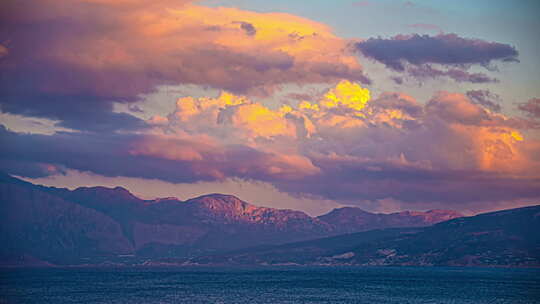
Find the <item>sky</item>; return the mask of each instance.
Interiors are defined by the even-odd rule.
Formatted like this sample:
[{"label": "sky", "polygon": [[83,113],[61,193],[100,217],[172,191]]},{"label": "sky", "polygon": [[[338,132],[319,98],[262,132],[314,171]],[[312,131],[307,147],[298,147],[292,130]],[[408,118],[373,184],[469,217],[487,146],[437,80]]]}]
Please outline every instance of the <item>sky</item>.
[{"label": "sky", "polygon": [[408,210],[450,209],[469,214],[540,203],[540,36],[535,29],[540,28],[539,1],[394,1],[174,0],[42,0],[8,0],[0,3],[0,170],[38,184],[72,188],[97,185],[125,187],[142,198],[174,196],[183,199],[210,193],[228,193],[260,206],[301,210],[315,216],[341,206],[356,206],[375,213]]}]

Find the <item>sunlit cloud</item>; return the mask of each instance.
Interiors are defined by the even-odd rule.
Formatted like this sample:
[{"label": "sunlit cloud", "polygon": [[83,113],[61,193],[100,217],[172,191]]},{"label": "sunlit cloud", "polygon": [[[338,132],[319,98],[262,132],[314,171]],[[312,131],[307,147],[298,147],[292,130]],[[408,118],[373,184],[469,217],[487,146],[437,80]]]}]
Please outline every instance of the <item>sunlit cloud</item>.
[{"label": "sunlit cloud", "polygon": [[259,13],[231,8],[213,8],[196,5],[187,1],[160,1],[150,4],[145,1],[85,1],[48,0],[36,2],[24,0],[2,2],[1,7],[4,12],[9,12],[4,20],[0,40],[10,42],[0,48],[3,98],[0,105],[3,112],[44,117],[61,121],[62,126],[77,129],[111,130],[141,127],[138,119],[125,113],[112,113],[112,102],[132,102],[164,85],[192,84],[217,88],[239,93],[262,95],[269,94],[281,85],[289,83],[301,84],[331,82],[343,79],[368,81],[356,57],[347,47],[348,41],[334,35],[330,27],[307,19],[284,13]]},{"label": "sunlit cloud", "polygon": [[[0,35],[0,121],[0,140],[5,144],[0,152],[0,169],[12,174],[35,178],[62,176],[73,170],[108,178],[152,179],[174,184],[225,183],[233,179],[245,183],[262,183],[290,197],[369,206],[371,210],[405,209],[409,206],[439,206],[455,204],[456,209],[475,210],[475,206],[499,205],[540,199],[540,142],[535,131],[540,128],[538,97],[516,105],[518,116],[506,114],[496,69],[507,63],[517,64],[519,54],[514,45],[441,33],[433,35],[399,35],[389,38],[342,38],[328,25],[287,13],[265,13],[225,7],[208,7],[193,1],[160,0],[151,2],[140,0],[72,0],[10,1],[0,3],[3,25]],[[389,89],[384,84],[372,83],[360,61],[365,60],[394,80],[391,88],[412,78],[422,82],[435,78],[452,79],[451,87],[434,87],[420,99],[413,88]],[[353,2],[356,11],[376,8],[381,5],[368,1]],[[440,30],[436,25],[417,23],[407,27],[425,30]],[[399,4],[400,9],[411,9],[411,5]],[[162,92],[170,88],[178,91],[170,94]]]},{"label": "sunlit cloud", "polygon": [[[463,94],[440,91],[424,104],[403,93],[387,92],[373,98],[369,90],[357,83],[342,81],[313,100],[298,101],[276,108],[271,108],[250,98],[223,92],[216,97],[183,97],[177,100],[175,110],[166,116],[154,117],[147,122],[153,128],[135,135],[118,135],[88,137],[75,133],[69,134],[31,137],[4,131],[3,140],[20,143],[4,152],[3,158],[24,158],[31,162],[53,164],[107,176],[121,176],[159,179],[177,183],[189,183],[205,181],[223,181],[229,178],[266,182],[291,195],[317,197],[350,204],[392,199],[412,205],[424,202],[459,204],[465,206],[483,201],[539,198],[538,176],[540,160],[535,157],[540,150],[539,141],[527,138],[521,131],[527,126],[516,124],[512,118],[493,111]],[[43,150],[25,150],[27,146],[41,146]],[[85,162],[81,161],[76,156],[86,154]],[[64,146],[74,147],[66,151],[61,150]],[[78,147],[82,141],[86,146]]]}]

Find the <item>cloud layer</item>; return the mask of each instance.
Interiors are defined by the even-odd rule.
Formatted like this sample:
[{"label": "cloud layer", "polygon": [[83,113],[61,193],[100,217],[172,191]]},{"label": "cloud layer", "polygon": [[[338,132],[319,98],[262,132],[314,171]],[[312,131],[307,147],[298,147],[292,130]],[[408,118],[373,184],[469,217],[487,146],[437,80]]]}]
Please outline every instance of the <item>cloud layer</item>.
[{"label": "cloud layer", "polygon": [[528,116],[532,118],[540,119],[540,98],[533,98],[524,103],[520,103],[518,106],[519,111],[520,110]]},{"label": "cloud layer", "polygon": [[497,201],[521,198],[539,198],[540,142],[524,138],[515,119],[493,111],[463,94],[440,91],[423,105],[404,93],[384,93],[374,99],[368,90],[355,83],[342,81],[315,100],[306,100],[272,109],[249,98],[225,92],[216,97],[184,97],[177,100],[175,110],[165,117],[157,116],[147,122],[153,128],[143,133],[135,134],[83,135],[79,133],[59,133],[55,135],[23,135],[4,130],[2,140],[13,144],[1,154],[3,159],[27,162],[19,171],[28,170],[29,163],[88,171],[101,175],[153,178],[176,182],[220,181],[231,177],[269,182],[282,191],[297,195],[316,196],[348,203],[391,199],[415,204],[425,202],[453,204],[458,208],[479,202]]},{"label": "cloud layer", "polygon": [[[186,183],[222,181],[232,178],[247,181],[264,181],[289,194],[334,200],[347,204],[380,204],[391,202],[416,205],[456,204],[456,210],[481,203],[540,199],[540,143],[530,130],[540,128],[538,98],[516,105],[524,117],[512,117],[502,113],[501,98],[492,91],[476,87],[463,94],[439,90],[430,98],[418,101],[406,92],[384,92],[375,94],[366,87],[371,84],[358,60],[360,53],[394,72],[393,80],[400,85],[408,76],[421,80],[441,77],[474,84],[499,82],[492,74],[502,62],[518,62],[518,51],[511,45],[441,33],[437,35],[400,35],[386,39],[349,40],[336,36],[329,26],[293,15],[281,13],[261,13],[231,8],[202,6],[187,0],[77,0],[8,0],[0,3],[0,91],[0,110],[12,117],[42,117],[58,123],[58,132],[49,135],[19,133],[0,127],[0,169],[21,176],[38,177],[62,174],[70,169],[111,177],[122,176]],[[148,118],[137,102],[147,94],[178,85],[193,85],[201,91],[221,91],[217,96],[185,96],[171,98],[167,112]],[[289,93],[291,87],[314,89],[310,94]],[[415,24],[415,28],[434,28],[425,24]],[[355,3],[359,10],[367,3]]]},{"label": "cloud layer", "polygon": [[329,27],[310,20],[283,13],[258,13],[230,8],[211,8],[192,4],[187,1],[164,0],[151,3],[138,1],[64,0],[22,1],[7,0],[1,3],[3,25],[0,31],[0,69],[2,97],[0,101],[1,110],[10,113],[43,117],[59,120],[63,126],[76,129],[109,130],[141,127],[141,121],[127,114],[113,113],[112,102],[134,102],[143,94],[154,91],[159,85],[193,84],[225,89],[234,92],[256,94],[268,94],[278,86],[289,83],[313,83],[334,81],[341,79],[368,81],[354,55],[349,53],[347,41],[334,35]]},{"label": "cloud layer", "polygon": [[414,34],[410,35],[398,35],[391,38],[371,38],[355,44],[356,48],[365,56],[380,62],[392,70],[400,72],[407,72],[412,76],[418,78],[432,78],[445,76],[460,82],[467,82],[478,83],[495,82],[496,80],[482,73],[473,73],[466,71],[473,65],[479,65],[492,69],[494,62],[518,62],[518,51],[510,45],[476,39],[463,38],[455,34],[440,34],[434,36]]}]

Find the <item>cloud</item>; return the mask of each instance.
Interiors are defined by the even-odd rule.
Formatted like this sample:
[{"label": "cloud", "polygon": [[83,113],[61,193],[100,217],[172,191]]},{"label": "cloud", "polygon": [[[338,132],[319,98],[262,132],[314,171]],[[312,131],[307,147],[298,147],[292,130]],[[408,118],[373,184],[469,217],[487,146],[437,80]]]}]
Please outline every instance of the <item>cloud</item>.
[{"label": "cloud", "polygon": [[532,118],[540,118],[540,98],[533,98],[524,103],[520,103],[518,106],[518,109],[528,116]]},{"label": "cloud", "polygon": [[512,46],[500,43],[483,41],[478,39],[469,39],[460,37],[455,34],[440,34],[436,36],[420,35],[417,34],[413,35],[399,35],[389,39],[379,38],[371,38],[357,44],[358,49],[365,55],[381,62],[393,69],[398,71],[404,69],[403,62],[407,62],[414,65],[418,65],[428,63],[433,63],[450,65],[463,64],[488,64],[492,61],[498,60],[505,61],[517,61],[518,52]]},{"label": "cloud", "polygon": [[[371,38],[355,44],[357,50],[367,57],[380,62],[392,70],[399,72],[407,72],[416,77],[435,77],[446,76],[458,81],[466,81],[476,83],[493,82],[495,80],[482,73],[470,73],[466,70],[473,65],[480,65],[490,69],[495,62],[518,62],[518,52],[514,47],[506,44],[475,39],[464,38],[454,34],[441,34],[434,36],[414,34],[410,35],[398,35],[391,38]],[[433,67],[434,64],[447,69]]]},{"label": "cloud", "polygon": [[250,23],[241,21],[237,22],[233,22],[240,24],[241,29],[243,29],[248,36],[252,36],[256,35],[257,31],[255,27]]},{"label": "cloud", "polygon": [[16,175],[31,178],[38,178],[61,175],[64,175],[66,171],[63,167],[45,163],[21,161],[14,159],[7,160],[1,159],[0,162],[0,167],[4,171],[6,171]]},{"label": "cloud", "polygon": [[[245,97],[224,92],[215,98],[198,98],[186,97],[178,99],[175,111],[166,117],[155,117],[150,121],[157,127],[162,128],[164,133],[189,134],[211,134],[216,137],[225,140],[229,143],[239,144],[264,139],[271,139],[277,137],[296,137],[297,132],[303,132],[298,122],[289,115],[290,109],[285,105],[278,111],[274,111],[259,103],[254,102]],[[290,116],[291,120],[285,117]]]},{"label": "cloud", "polygon": [[492,93],[488,90],[471,90],[466,92],[466,94],[472,102],[483,106],[494,112],[501,112],[501,105],[499,104],[500,98],[498,95]]},{"label": "cloud", "polygon": [[486,111],[470,102],[467,97],[461,94],[442,92],[438,92],[438,94],[427,103],[426,108],[427,113],[433,115],[450,123],[457,123],[465,125],[480,125],[482,121],[488,120],[489,115]]},{"label": "cloud", "polygon": [[222,89],[243,94],[267,94],[279,86],[290,83],[298,84],[332,82],[342,79],[368,81],[355,57],[347,47],[348,41],[335,36],[328,26],[310,20],[283,13],[259,13],[231,8],[212,8],[193,4],[188,1],[161,0],[150,3],[143,1],[66,0],[16,1],[9,0],[1,3],[3,29],[0,34],[0,41],[7,42],[0,49],[0,74],[2,78],[0,108],[3,112],[61,120],[62,126],[84,130],[107,130],[137,128],[141,123],[137,118],[128,114],[113,113],[112,102],[132,102],[164,85],[191,84]]},{"label": "cloud", "polygon": [[440,91],[423,104],[406,94],[397,92],[385,92],[374,98],[370,91],[355,82],[343,81],[310,101],[291,101],[290,105],[272,108],[245,96],[224,92],[215,97],[183,97],[177,100],[175,109],[166,116],[153,118],[146,122],[153,127],[145,132],[131,133],[90,134],[71,132],[64,132],[51,135],[29,135],[3,130],[1,141],[11,143],[0,155],[4,169],[24,174],[24,170],[4,166],[12,160],[38,165],[45,164],[108,176],[121,176],[158,179],[171,182],[193,183],[200,181],[220,181],[231,178],[270,183],[280,190],[294,195],[336,200],[348,204],[371,203],[390,199],[417,206],[455,204],[452,208],[469,208],[481,202],[539,198],[540,141],[523,136],[520,129],[528,127],[514,118],[494,112],[463,94]]},{"label": "cloud", "polygon": [[[439,91],[431,99],[419,102],[404,92],[384,92],[376,96],[361,84],[369,83],[355,53],[360,52],[399,73],[394,78],[399,84],[406,75],[420,79],[447,77],[459,82],[485,83],[498,81],[490,75],[469,69],[479,65],[491,72],[497,63],[517,61],[518,54],[514,47],[504,44],[460,37],[454,34],[396,36],[390,39],[374,38],[356,43],[337,37],[328,26],[303,18],[283,13],[260,13],[230,8],[201,6],[189,1],[161,0],[150,2],[141,0],[69,0],[17,1],[9,0],[0,3],[0,12],[3,23],[0,39],[1,111],[26,116],[46,117],[58,123],[54,134],[25,134],[1,128],[0,169],[23,176],[34,177],[63,174],[70,169],[111,177],[119,176],[161,180],[176,183],[215,182],[230,178],[267,183],[290,194],[336,200],[349,204],[392,200],[408,204],[457,204],[467,206],[481,202],[539,198],[540,143],[521,131],[538,127],[535,98],[518,106],[529,118],[515,118],[500,113],[496,95],[484,90],[472,90],[465,94]],[[142,111],[133,103],[162,86],[173,86],[186,84],[222,90],[219,95],[207,97],[184,96],[176,100],[173,111],[144,120],[133,115]],[[257,99],[290,85],[334,84],[322,94],[288,96],[284,105],[272,105]],[[115,103],[123,103],[127,113],[115,112]]]},{"label": "cloud", "polygon": [[495,83],[499,81],[495,78],[491,78],[487,75],[483,73],[471,73],[458,68],[448,69],[445,70],[436,68],[428,64],[423,65],[410,67],[407,69],[407,73],[412,76],[418,79],[431,79],[441,77],[443,76],[448,77],[458,82],[483,83]]},{"label": "cloud", "polygon": [[[221,143],[244,143],[254,150],[294,155],[310,162],[311,174],[301,174],[301,178],[285,180],[273,177],[267,180],[283,191],[301,195],[314,195],[349,202],[390,198],[412,203],[420,201],[454,202],[458,200],[465,205],[469,202],[508,199],[512,197],[538,197],[536,176],[540,163],[534,156],[540,145],[533,140],[524,139],[518,128],[527,127],[509,117],[493,112],[462,94],[445,92],[439,92],[424,105],[404,93],[384,93],[373,100],[369,91],[354,83],[343,81],[313,101],[303,101],[273,110],[244,97],[222,94],[216,98],[180,99],[174,112],[168,116],[168,123],[156,127],[172,136],[186,132],[192,136],[204,134]],[[224,115],[230,117],[243,107],[263,109],[264,115],[244,115],[253,119],[253,124],[233,123],[233,119],[223,119]],[[486,191],[490,187],[503,187],[508,183],[511,194],[500,191]],[[257,130],[268,127],[267,133]],[[177,118],[187,118],[180,122]]]},{"label": "cloud", "polygon": [[391,76],[390,78],[394,83],[399,85],[403,84],[403,78],[401,77],[395,76]]},{"label": "cloud", "polygon": [[179,183],[191,183],[201,181],[218,181],[230,177],[239,177],[249,180],[292,180],[319,173],[308,158],[297,155],[289,155],[277,152],[266,152],[242,145],[219,145],[213,139],[203,136],[174,136],[131,134],[102,134],[73,132],[48,135],[16,133],[3,128],[0,131],[0,139],[11,144],[0,152],[0,169],[19,176],[38,177],[58,174],[61,168],[69,168],[110,177],[122,176],[155,179]]}]

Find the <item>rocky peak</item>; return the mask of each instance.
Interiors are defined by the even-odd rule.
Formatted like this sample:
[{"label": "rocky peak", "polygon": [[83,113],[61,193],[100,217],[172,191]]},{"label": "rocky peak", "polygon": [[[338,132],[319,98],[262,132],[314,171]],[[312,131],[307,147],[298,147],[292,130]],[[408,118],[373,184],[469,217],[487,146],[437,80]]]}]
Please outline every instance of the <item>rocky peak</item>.
[{"label": "rocky peak", "polygon": [[216,194],[209,194],[187,200],[186,203],[191,204],[195,207],[203,212],[213,214],[221,214],[226,217],[232,218],[232,217],[236,218],[250,213],[259,207],[249,204],[232,195]]},{"label": "rocky peak", "polygon": [[192,204],[197,207],[197,215],[202,218],[211,218],[216,221],[233,222],[248,224],[258,224],[279,227],[286,227],[293,226],[298,228],[305,227],[305,228],[318,225],[323,226],[318,219],[311,217],[304,212],[292,210],[260,207],[247,203],[232,195],[216,194],[210,194],[187,200],[186,204]]}]

